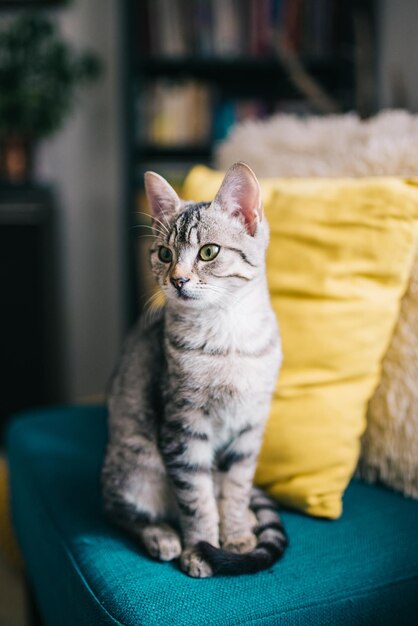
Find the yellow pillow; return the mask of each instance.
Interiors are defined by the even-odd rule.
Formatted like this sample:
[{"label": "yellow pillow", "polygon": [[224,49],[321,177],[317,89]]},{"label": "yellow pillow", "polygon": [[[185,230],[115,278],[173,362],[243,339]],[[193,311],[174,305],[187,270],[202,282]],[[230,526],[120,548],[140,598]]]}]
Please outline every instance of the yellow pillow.
[{"label": "yellow pillow", "polygon": [[[283,343],[284,361],[273,400],[255,480],[284,504],[316,516],[336,518],[341,514],[343,493],[355,469],[358,458],[360,437],[365,427],[366,404],[379,380],[381,360],[388,346],[397,317],[401,297],[406,288],[413,258],[416,228],[414,222],[418,216],[418,191],[416,181],[387,177],[354,179],[260,179],[271,238],[267,261],[267,271],[273,306],[278,316]],[[191,171],[184,184],[183,198],[198,201],[213,199],[224,175],[199,166]]]}]

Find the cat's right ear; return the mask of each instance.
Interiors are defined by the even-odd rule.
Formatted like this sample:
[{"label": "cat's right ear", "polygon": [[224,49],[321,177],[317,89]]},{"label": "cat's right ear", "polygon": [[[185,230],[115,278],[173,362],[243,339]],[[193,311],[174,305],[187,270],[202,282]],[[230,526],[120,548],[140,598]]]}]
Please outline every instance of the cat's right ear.
[{"label": "cat's right ear", "polygon": [[247,231],[251,236],[254,236],[258,223],[262,220],[263,215],[260,186],[254,173],[248,165],[242,162],[237,162],[229,168],[225,175],[224,179],[214,201],[217,204],[233,216],[239,217],[244,224]]},{"label": "cat's right ear", "polygon": [[175,191],[167,181],[163,177],[152,171],[147,171],[144,175],[145,190],[153,215],[156,219],[160,219],[164,216],[169,216],[176,212],[180,207],[181,203],[180,199]]}]

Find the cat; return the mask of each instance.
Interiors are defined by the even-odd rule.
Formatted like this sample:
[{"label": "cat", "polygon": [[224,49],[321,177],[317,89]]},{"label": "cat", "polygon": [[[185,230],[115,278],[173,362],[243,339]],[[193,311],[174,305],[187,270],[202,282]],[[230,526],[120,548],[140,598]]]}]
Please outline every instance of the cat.
[{"label": "cat", "polygon": [[141,319],[128,339],[119,364],[111,382],[108,399],[109,419],[109,441],[102,473],[104,508],[114,521],[139,538],[150,555],[163,561],[179,558],[182,570],[192,577],[249,573],[270,567],[284,552],[287,541],[275,504],[264,492],[252,487],[257,457],[281,360],[281,346],[277,322],[270,304],[266,280],[265,259],[269,230],[262,208],[259,184],[252,170],[243,163],[237,163],[228,170],[214,201],[197,203],[182,201],[166,180],[154,172],[145,173],[145,189],[152,212],[155,237],[150,249],[151,268],[165,297],[165,305],[156,316]]}]

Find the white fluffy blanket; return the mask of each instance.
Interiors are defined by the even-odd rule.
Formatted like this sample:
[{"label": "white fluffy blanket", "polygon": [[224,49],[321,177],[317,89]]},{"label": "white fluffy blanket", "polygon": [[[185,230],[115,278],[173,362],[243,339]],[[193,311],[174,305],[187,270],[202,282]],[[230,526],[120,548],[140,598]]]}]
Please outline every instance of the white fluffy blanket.
[{"label": "white fluffy blanket", "polygon": [[227,140],[219,145],[216,151],[216,165],[223,170],[236,161],[246,161],[260,177],[288,176],[355,177],[381,175],[418,176],[418,117],[403,111],[382,111],[378,116],[362,122],[356,114],[301,118],[285,114],[278,114],[264,121],[248,121],[236,126]]}]

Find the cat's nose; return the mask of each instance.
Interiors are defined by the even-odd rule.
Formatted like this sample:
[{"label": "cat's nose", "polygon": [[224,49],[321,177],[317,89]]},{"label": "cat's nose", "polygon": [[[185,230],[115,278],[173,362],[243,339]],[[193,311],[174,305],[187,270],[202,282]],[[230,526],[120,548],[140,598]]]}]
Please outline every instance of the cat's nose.
[{"label": "cat's nose", "polygon": [[180,278],[171,277],[170,280],[174,287],[179,291],[182,289],[185,283],[189,282],[190,279],[186,277],[178,277]]}]

